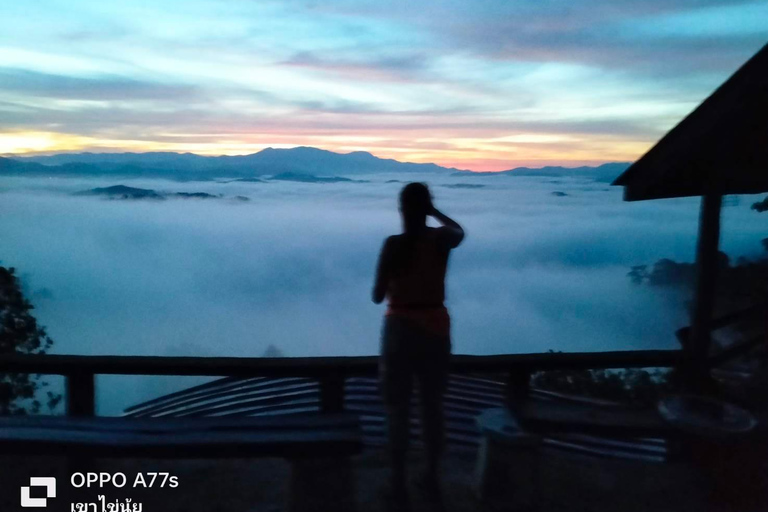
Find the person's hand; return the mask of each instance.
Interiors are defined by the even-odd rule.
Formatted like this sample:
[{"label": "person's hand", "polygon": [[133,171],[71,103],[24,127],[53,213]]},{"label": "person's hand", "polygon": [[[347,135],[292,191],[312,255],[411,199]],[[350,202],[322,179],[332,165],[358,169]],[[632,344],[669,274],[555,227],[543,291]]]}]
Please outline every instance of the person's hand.
[{"label": "person's hand", "polygon": [[448,228],[447,231],[453,233],[451,237],[451,247],[454,248],[460,244],[464,237],[464,232],[462,227],[452,219],[432,206],[430,215],[434,217],[438,222],[442,224],[444,228]]}]

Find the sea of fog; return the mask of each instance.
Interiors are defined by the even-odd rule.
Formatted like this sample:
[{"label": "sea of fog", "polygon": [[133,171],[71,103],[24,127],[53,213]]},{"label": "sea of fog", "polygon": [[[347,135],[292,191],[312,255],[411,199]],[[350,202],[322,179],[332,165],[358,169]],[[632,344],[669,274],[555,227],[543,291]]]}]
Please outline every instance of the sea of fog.
[{"label": "sea of fog", "polygon": [[[228,182],[180,182],[147,179],[67,178],[36,179],[0,177],[0,265],[17,267],[38,318],[54,340],[53,354],[87,354],[217,356],[259,356],[272,344],[287,356],[376,355],[383,308],[370,300],[376,258],[384,237],[400,230],[396,196],[405,181],[428,181],[437,206],[466,227],[467,239],[450,257],[446,302],[452,314],[454,352],[473,354],[675,348],[674,330],[686,324],[684,304],[688,298],[677,291],[633,285],[626,275],[632,265],[651,264],[660,258],[693,261],[698,219],[698,198],[624,203],[621,189],[583,179],[502,176],[372,175],[364,183]],[[126,406],[203,381],[195,378],[151,378],[104,376],[98,379],[99,413],[118,414]],[[766,220],[749,209],[754,197],[730,199],[723,213],[722,248],[732,256],[758,256]],[[170,192],[205,192],[225,195],[223,199],[113,200],[72,195],[77,191],[118,184]],[[460,188],[457,184],[483,185],[475,188]],[[232,200],[232,196],[247,196],[249,201]]]}]

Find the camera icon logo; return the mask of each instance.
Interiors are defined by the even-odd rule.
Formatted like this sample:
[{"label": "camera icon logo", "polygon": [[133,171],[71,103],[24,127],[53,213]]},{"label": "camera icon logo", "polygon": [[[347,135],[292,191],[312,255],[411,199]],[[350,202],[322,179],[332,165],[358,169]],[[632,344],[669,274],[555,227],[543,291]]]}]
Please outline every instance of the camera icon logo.
[{"label": "camera icon logo", "polygon": [[[47,507],[47,500],[56,497],[56,477],[30,477],[30,486],[21,486],[21,507],[26,508],[43,508]],[[31,487],[46,487],[46,497],[32,498],[30,494]]]}]

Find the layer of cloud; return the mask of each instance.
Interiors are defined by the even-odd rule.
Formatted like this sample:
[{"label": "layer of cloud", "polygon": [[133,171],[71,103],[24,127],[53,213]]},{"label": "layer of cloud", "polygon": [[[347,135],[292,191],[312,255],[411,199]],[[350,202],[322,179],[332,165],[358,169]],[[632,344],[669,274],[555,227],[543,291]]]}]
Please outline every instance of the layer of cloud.
[{"label": "layer of cloud", "polygon": [[[0,262],[19,268],[42,324],[47,325],[58,353],[226,356],[258,356],[272,343],[288,355],[376,355],[382,308],[369,302],[375,259],[384,237],[400,230],[395,198],[402,183],[387,183],[390,179],[411,180],[419,176],[381,175],[366,183],[305,184],[295,183],[184,183],[138,179],[125,184],[171,192],[204,192],[250,196],[251,202],[237,203],[182,200],[157,202],[111,201],[70,195],[77,190],[117,184],[103,179],[0,179]],[[632,265],[652,263],[665,256],[681,261],[693,260],[699,204],[692,199],[623,204],[620,190],[576,179],[424,176],[432,181],[436,204],[467,227],[468,239],[451,257],[448,281],[448,304],[453,315],[454,352],[481,354],[525,352],[661,348],[675,348],[674,330],[685,324],[684,297],[674,292],[632,285],[626,275]],[[752,200],[724,209],[723,248],[733,256],[759,254],[765,219],[748,209]],[[101,378],[102,412],[115,413],[126,405],[193,382],[187,379]],[[459,183],[485,184],[483,188],[461,189],[438,186]]]},{"label": "layer of cloud", "polygon": [[136,100],[190,100],[198,95],[194,87],[175,84],[152,83],[118,77],[86,78],[42,73],[26,70],[0,68],[0,81],[4,92],[47,98],[94,101],[115,100],[125,101]]}]

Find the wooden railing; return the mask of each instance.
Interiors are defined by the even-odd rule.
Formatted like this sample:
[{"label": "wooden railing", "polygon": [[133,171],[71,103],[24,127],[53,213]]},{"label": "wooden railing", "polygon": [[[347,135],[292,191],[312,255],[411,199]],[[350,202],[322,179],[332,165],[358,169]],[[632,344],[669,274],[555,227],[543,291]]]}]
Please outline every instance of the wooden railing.
[{"label": "wooden railing", "polygon": [[[95,414],[95,376],[101,374],[128,375],[267,377],[310,377],[318,380],[320,391],[320,407],[323,412],[338,412],[343,410],[345,381],[347,377],[377,375],[378,357],[248,358],[220,357],[93,356],[59,355],[17,355],[0,356],[0,373],[18,373],[60,375],[65,377],[67,414],[75,416],[91,416]],[[682,350],[656,350],[652,351],[625,351],[609,352],[516,354],[487,356],[453,355],[451,362],[451,372],[461,374],[491,374],[506,377],[508,394],[513,397],[524,391],[531,374],[538,371],[571,369],[648,368],[665,368],[681,366],[689,360]]]},{"label": "wooden railing", "polygon": [[[712,331],[724,328],[742,321],[758,318],[764,318],[766,310],[765,306],[761,304],[735,311],[719,317],[712,320],[710,326]],[[685,348],[689,345],[691,334],[691,326],[686,326],[676,331],[676,336],[681,345]]]},{"label": "wooden railing", "polygon": [[[758,332],[736,342],[719,353],[708,355],[705,366],[705,370],[717,367],[749,352],[768,341],[768,335],[763,327],[762,332]],[[765,327],[766,317],[766,307],[763,303],[735,311],[712,320],[711,327],[712,331],[735,325],[744,321],[757,321]],[[684,327],[676,331],[676,336],[684,350],[690,349],[691,327]]]}]

